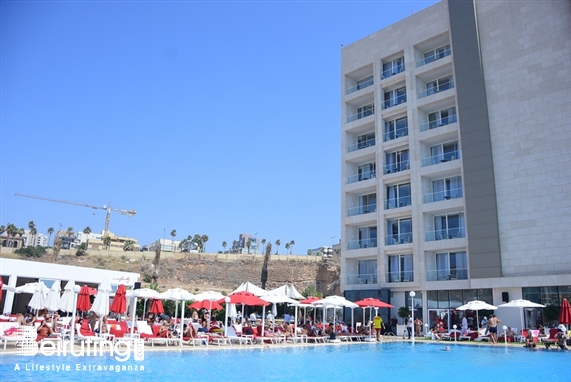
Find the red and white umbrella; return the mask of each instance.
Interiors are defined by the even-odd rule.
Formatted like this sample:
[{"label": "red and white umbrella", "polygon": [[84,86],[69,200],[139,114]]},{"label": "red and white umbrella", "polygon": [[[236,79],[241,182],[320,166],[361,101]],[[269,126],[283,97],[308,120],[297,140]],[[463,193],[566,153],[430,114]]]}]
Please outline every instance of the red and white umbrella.
[{"label": "red and white umbrella", "polygon": [[110,311],[118,314],[122,314],[126,311],[127,307],[126,300],[126,289],[124,284],[120,284],[117,289],[112,303],[109,309]]},{"label": "red and white umbrella", "polygon": [[560,308],[560,312],[558,320],[560,324],[571,325],[571,306],[566,298],[565,297],[562,301]]},{"label": "red and white umbrella", "polygon": [[80,289],[79,293],[76,306],[76,309],[80,311],[89,311],[91,308],[90,294],[90,289],[93,289],[85,285]]}]

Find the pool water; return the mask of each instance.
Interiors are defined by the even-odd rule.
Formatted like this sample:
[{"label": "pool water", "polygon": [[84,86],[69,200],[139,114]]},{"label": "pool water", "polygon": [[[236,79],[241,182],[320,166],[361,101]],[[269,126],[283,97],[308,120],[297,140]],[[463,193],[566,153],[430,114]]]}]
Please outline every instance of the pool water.
[{"label": "pool water", "polygon": [[[79,379],[85,381],[118,380],[139,381],[151,380],[160,381],[194,380],[207,381],[235,380],[240,381],[255,379],[259,381],[367,381],[378,379],[393,381],[445,381],[458,379],[462,381],[551,381],[571,381],[571,351],[546,350],[542,347],[535,350],[500,346],[469,346],[450,343],[415,343],[372,343],[331,346],[306,346],[281,348],[277,346],[249,349],[245,346],[240,349],[155,352],[146,352],[144,361],[129,360],[123,363],[109,357],[48,357],[39,355],[31,357],[5,355],[0,358],[0,381],[74,381]],[[116,371],[112,370],[94,370],[100,368],[112,366],[137,366],[145,370]],[[69,366],[70,371],[39,370],[40,365],[46,367],[52,365]]]}]

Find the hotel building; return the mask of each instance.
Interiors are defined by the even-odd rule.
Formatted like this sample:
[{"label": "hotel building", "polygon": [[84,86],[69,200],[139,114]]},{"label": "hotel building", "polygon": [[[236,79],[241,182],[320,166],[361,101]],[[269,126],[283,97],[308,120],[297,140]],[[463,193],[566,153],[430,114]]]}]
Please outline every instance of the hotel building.
[{"label": "hotel building", "polygon": [[[415,316],[432,325],[438,316],[450,325],[459,324],[461,314],[454,309],[475,298],[497,305],[519,297],[544,304],[559,304],[563,298],[571,299],[571,1],[513,1],[445,0],[345,47],[341,53],[342,203],[341,289],[347,298],[378,297],[396,307],[383,313],[385,321],[402,306],[413,307]],[[526,326],[531,327],[543,319],[541,310],[526,312]],[[516,319],[504,310],[504,322]]]}]

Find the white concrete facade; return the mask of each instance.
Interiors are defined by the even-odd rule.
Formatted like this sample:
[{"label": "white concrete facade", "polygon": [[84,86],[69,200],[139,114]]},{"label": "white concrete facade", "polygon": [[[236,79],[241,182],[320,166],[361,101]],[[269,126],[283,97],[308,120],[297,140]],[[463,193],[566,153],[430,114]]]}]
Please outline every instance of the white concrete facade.
[{"label": "white concrete facade", "polygon": [[[501,304],[505,292],[512,299],[525,297],[522,287],[556,287],[560,297],[571,297],[571,131],[571,2],[463,2],[475,10],[476,27],[486,104],[475,114],[486,115],[492,152],[486,155],[486,143],[468,129],[477,108],[462,108],[462,96],[458,94],[470,86],[471,77],[456,78],[457,74],[468,66],[467,56],[454,54],[454,38],[467,31],[451,25],[449,3],[445,0],[343,48],[341,58],[342,195],[341,214],[341,288],[347,294],[365,294],[388,298],[396,308],[409,305],[408,291],[416,290],[415,308],[422,312],[424,322],[431,322],[431,297],[441,291],[450,291],[450,306],[457,292],[488,299],[490,303]],[[464,172],[481,161],[482,171],[492,174],[498,228],[482,223],[489,211],[477,211],[479,186],[468,185],[480,176],[477,171]],[[475,268],[476,246],[490,261],[489,270]],[[492,247],[496,238],[499,242],[497,255]],[[483,157],[477,156],[481,141]]]}]

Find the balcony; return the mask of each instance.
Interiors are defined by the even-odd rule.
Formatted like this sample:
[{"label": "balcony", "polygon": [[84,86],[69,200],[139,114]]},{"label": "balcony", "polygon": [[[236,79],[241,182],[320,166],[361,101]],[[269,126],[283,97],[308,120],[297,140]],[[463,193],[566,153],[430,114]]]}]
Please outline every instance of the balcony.
[{"label": "balcony", "polygon": [[351,208],[348,209],[348,216],[354,216],[371,213],[376,212],[377,208],[377,204],[375,202],[374,204],[370,204],[368,205]]},{"label": "balcony", "polygon": [[462,188],[457,188],[425,194],[423,195],[423,199],[424,203],[429,203],[459,198],[463,198],[463,192]]},{"label": "balcony", "polygon": [[403,137],[408,136],[408,126],[389,132],[384,133],[384,140],[385,142]]},{"label": "balcony", "polygon": [[408,196],[407,197],[403,197],[396,199],[387,200],[385,203],[385,208],[386,210],[403,207],[411,205],[411,198],[412,197]]},{"label": "balcony", "polygon": [[465,238],[465,227],[459,227],[455,228],[444,229],[433,231],[429,231],[425,232],[425,241],[429,242],[430,241],[449,240],[459,238]]},{"label": "balcony", "polygon": [[371,239],[367,239],[348,241],[347,245],[348,243],[347,249],[350,250],[358,249],[371,248],[376,248],[377,246],[377,240],[376,238],[372,239],[371,237]]},{"label": "balcony", "polygon": [[386,277],[387,282],[390,283],[411,282],[415,281],[414,280],[414,275],[412,269],[411,271],[393,272],[387,272]]},{"label": "balcony", "polygon": [[365,141],[359,142],[355,144],[348,146],[348,152],[352,152],[367,148],[375,145],[376,140],[374,139],[376,138],[372,138]]},{"label": "balcony", "polygon": [[396,173],[410,169],[410,165],[408,161],[404,162],[402,162],[394,164],[386,165],[384,168],[384,174],[389,174]]},{"label": "balcony", "polygon": [[444,81],[439,81],[432,86],[428,87],[426,88],[428,89],[423,90],[418,93],[418,97],[419,99],[432,95],[442,92],[446,90],[454,88],[454,82],[452,78],[450,78]]},{"label": "balcony", "polygon": [[446,152],[443,154],[433,156],[422,160],[422,167],[424,167],[438,164],[456,160],[460,158],[460,153],[457,149],[456,151],[452,151]]},{"label": "balcony", "polygon": [[369,284],[376,284],[378,283],[378,279],[377,274],[360,274],[356,275],[348,275],[347,278],[347,283],[348,285]]},{"label": "balcony", "polygon": [[449,269],[429,270],[427,272],[427,281],[445,281],[464,280],[468,280],[468,272],[467,268],[457,268],[453,269]]},{"label": "balcony", "polygon": [[347,179],[347,184],[349,184],[367,180],[371,179],[376,178],[376,172],[374,171],[368,171],[370,172],[366,172],[356,175],[349,176]]},{"label": "balcony", "polygon": [[372,107],[365,108],[364,110],[361,110],[354,114],[348,116],[347,119],[347,123],[353,122],[360,119],[370,116],[374,114],[374,106],[370,106]]},{"label": "balcony", "polygon": [[405,94],[399,95],[395,97],[390,98],[383,101],[383,109],[387,109],[401,104],[406,103],[407,99],[406,96],[406,92]]},{"label": "balcony", "polygon": [[413,243],[412,232],[404,232],[406,233],[397,234],[393,234],[385,236],[385,245],[389,246],[391,245],[406,244]]},{"label": "balcony", "polygon": [[373,76],[370,77],[362,81],[360,81],[354,86],[348,88],[346,92],[347,95],[352,93],[363,89],[373,85],[374,84],[373,77]]},{"label": "balcony", "polygon": [[400,73],[405,71],[405,67],[403,63],[402,65],[394,66],[394,67],[383,71],[382,74],[382,79],[385,79],[396,75]]},{"label": "balcony", "polygon": [[452,53],[450,48],[445,48],[447,49],[440,49],[435,51],[431,54],[428,55],[422,59],[417,61],[416,64],[417,67],[420,67],[448,56]]},{"label": "balcony", "polygon": [[420,125],[420,130],[421,132],[433,129],[451,124],[457,122],[457,115],[454,114],[454,115],[436,120],[427,122]]}]

